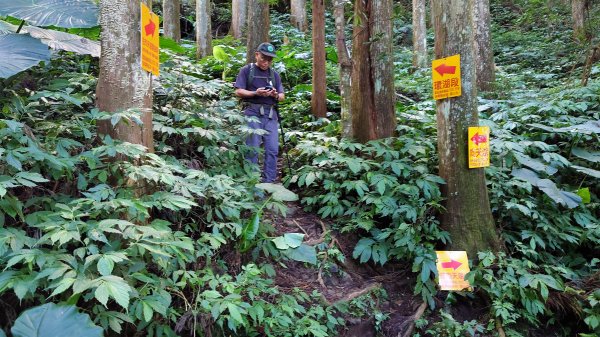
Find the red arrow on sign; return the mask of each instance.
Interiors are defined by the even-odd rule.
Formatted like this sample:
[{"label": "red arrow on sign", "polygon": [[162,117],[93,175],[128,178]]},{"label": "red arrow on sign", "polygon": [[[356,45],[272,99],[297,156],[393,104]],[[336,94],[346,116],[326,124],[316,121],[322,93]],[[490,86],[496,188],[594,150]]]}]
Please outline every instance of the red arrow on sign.
[{"label": "red arrow on sign", "polygon": [[487,137],[484,135],[479,135],[477,132],[471,139],[477,146],[481,143],[483,143],[487,142]]},{"label": "red arrow on sign", "polygon": [[144,27],[146,35],[152,35],[153,37],[155,30],[156,26],[151,19],[150,22],[146,25]]},{"label": "red arrow on sign", "polygon": [[444,64],[442,64],[435,68],[435,70],[443,77],[444,74],[455,74],[456,68],[456,66],[448,66]]},{"label": "red arrow on sign", "polygon": [[461,266],[462,264],[461,262],[451,259],[450,262],[443,262],[442,264],[442,268],[451,268],[455,270]]}]

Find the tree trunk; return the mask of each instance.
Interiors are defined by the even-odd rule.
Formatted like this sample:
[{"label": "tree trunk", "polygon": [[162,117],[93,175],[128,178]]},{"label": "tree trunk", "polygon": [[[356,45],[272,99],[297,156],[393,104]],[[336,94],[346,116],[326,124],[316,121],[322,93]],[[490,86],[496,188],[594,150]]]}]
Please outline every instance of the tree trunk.
[{"label": "tree trunk", "polygon": [[442,188],[446,210],[442,216],[442,227],[449,232],[452,240],[451,250],[466,250],[471,257],[475,257],[476,252],[489,249],[498,250],[499,244],[490,207],[483,169],[468,169],[467,137],[468,126],[478,126],[477,94],[475,69],[472,10],[475,0],[432,0],[435,36],[435,55],[437,59],[457,54],[461,56],[462,96],[438,100],[437,107],[438,147],[440,176],[447,182]]},{"label": "tree trunk", "polygon": [[312,72],[312,80],[313,84],[312,89],[311,106],[313,115],[318,118],[325,117],[327,112],[326,103],[326,63],[325,40],[325,9],[324,0],[313,0],[312,31],[312,40],[313,58],[312,63],[313,67]]},{"label": "tree trunk", "polygon": [[344,7],[347,0],[336,0],[334,4],[335,29],[336,39],[336,46],[338,57],[340,84],[341,110],[342,137],[347,138],[353,137],[352,130],[351,90],[351,86],[352,64],[347,46],[346,47],[345,24],[345,20]]},{"label": "tree trunk", "polygon": [[475,44],[476,72],[477,86],[479,90],[486,91],[491,90],[495,81],[495,69],[493,50],[491,42],[490,26],[491,22],[490,17],[490,7],[489,0],[477,0],[473,9],[473,16],[475,35]]},{"label": "tree trunk", "polygon": [[298,29],[304,33],[308,28],[306,11],[306,0],[291,0],[290,7],[291,7],[290,12],[291,12],[290,19],[291,24]]},{"label": "tree trunk", "polygon": [[395,96],[393,79],[394,75],[392,45],[392,0],[355,0],[354,39],[352,53],[352,115],[353,136],[359,141],[363,142],[392,136],[395,129]]},{"label": "tree trunk", "polygon": [[426,4],[426,0],[413,0],[412,4],[413,8],[413,15],[412,19],[413,31],[413,66],[419,69],[428,68],[426,39],[426,17],[425,12]]},{"label": "tree trunk", "polygon": [[248,12],[248,0],[232,0],[232,16],[231,33],[234,38],[239,39],[243,39],[243,35],[246,30],[246,23]]},{"label": "tree trunk", "polygon": [[581,42],[585,42],[589,40],[591,36],[586,26],[586,23],[588,18],[589,4],[589,0],[571,0],[572,7],[573,29],[574,38]]},{"label": "tree trunk", "polygon": [[247,46],[247,63],[251,63],[255,62],[255,56],[254,52],[261,42],[269,42],[269,29],[270,25],[269,10],[269,5],[268,0],[248,0],[248,16],[247,21],[248,25]]},{"label": "tree trunk", "polygon": [[[132,143],[145,145],[149,152],[153,152],[152,103],[153,99],[152,84],[152,75],[141,68],[141,39],[140,32],[141,10],[139,1],[103,0],[100,4],[100,13],[99,18],[101,29],[100,39],[101,43],[100,71],[96,91],[96,105],[101,111],[112,112],[117,112],[129,109],[139,110],[143,125],[138,125],[132,121],[128,123],[121,121],[113,127],[110,120],[104,120],[98,121],[98,133],[104,135],[110,135],[112,138]],[[150,8],[152,1],[145,1]]]},{"label": "tree trunk", "polygon": [[180,22],[180,0],[163,0],[163,26],[164,36],[172,39],[176,41],[176,42],[180,42],[181,35]]},{"label": "tree trunk", "polygon": [[196,28],[197,50],[196,55],[198,59],[211,55],[212,55],[212,40],[211,17],[211,0],[196,0]]}]

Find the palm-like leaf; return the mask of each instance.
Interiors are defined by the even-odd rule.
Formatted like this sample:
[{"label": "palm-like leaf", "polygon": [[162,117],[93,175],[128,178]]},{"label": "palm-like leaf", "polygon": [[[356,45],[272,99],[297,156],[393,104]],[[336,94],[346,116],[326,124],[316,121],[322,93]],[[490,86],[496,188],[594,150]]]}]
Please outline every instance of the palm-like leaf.
[{"label": "palm-like leaf", "polygon": [[50,59],[50,53],[48,47],[39,40],[24,34],[0,33],[0,61],[0,74],[0,78],[6,78],[29,68],[37,64],[42,61],[46,61]]},{"label": "palm-like leaf", "polygon": [[0,0],[0,15],[7,16],[11,16],[26,21],[30,24],[43,27],[50,26],[54,26],[66,28],[84,28],[98,26],[98,6],[92,0]]},{"label": "palm-like leaf", "polygon": [[29,26],[23,29],[25,32],[29,33],[32,37],[40,39],[42,43],[46,44],[51,48],[57,50],[64,50],[74,52],[80,54],[89,54],[95,57],[100,57],[100,52],[101,48],[99,43],[77,35],[58,31]]}]

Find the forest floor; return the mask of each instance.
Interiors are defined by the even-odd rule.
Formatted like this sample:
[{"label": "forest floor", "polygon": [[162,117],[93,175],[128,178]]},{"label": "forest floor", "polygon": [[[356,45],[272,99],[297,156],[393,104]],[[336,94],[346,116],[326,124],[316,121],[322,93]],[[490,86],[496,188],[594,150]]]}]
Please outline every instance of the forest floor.
[{"label": "forest floor", "polygon": [[[414,328],[414,321],[423,314],[426,306],[420,298],[413,295],[414,277],[410,271],[410,264],[386,264],[385,268],[380,268],[367,264],[360,264],[352,258],[352,252],[359,237],[348,233],[340,233],[332,229],[332,225],[319,218],[316,214],[305,212],[299,202],[287,203],[288,211],[285,217],[271,214],[270,218],[277,235],[294,232],[305,234],[304,242],[309,245],[327,247],[324,258],[321,254],[318,266],[290,260],[285,262],[277,272],[275,283],[282,291],[291,292],[295,287],[309,294],[316,290],[322,295],[323,305],[338,305],[350,302],[364,295],[369,296],[376,301],[377,308],[389,317],[378,323],[372,314],[362,318],[346,317],[346,330],[340,332],[340,336],[349,337],[354,336],[366,337],[375,336],[379,333],[384,336],[410,336]],[[343,262],[328,256],[326,251],[331,248],[337,248],[345,258]],[[386,296],[377,296],[384,289]]]}]

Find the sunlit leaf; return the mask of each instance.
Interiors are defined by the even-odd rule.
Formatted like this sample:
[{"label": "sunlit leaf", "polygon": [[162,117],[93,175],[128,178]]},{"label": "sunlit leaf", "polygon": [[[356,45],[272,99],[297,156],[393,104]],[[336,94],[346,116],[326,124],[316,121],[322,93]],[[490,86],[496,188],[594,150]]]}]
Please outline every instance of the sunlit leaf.
[{"label": "sunlit leaf", "polygon": [[0,61],[0,78],[6,78],[32,67],[43,61],[48,61],[50,58],[50,53],[48,47],[39,40],[24,34],[0,34]]},{"label": "sunlit leaf", "polygon": [[57,50],[63,50],[73,52],[80,54],[88,54],[94,57],[100,57],[101,48],[99,42],[94,41],[81,37],[77,35],[59,31],[30,26],[23,29],[24,32],[28,32],[32,37],[40,39],[42,43],[46,44],[51,48]]},{"label": "sunlit leaf", "polygon": [[33,25],[45,27],[49,26],[53,26],[65,28],[84,28],[98,26],[98,6],[93,0],[0,0],[0,15],[13,17],[24,20]]}]

